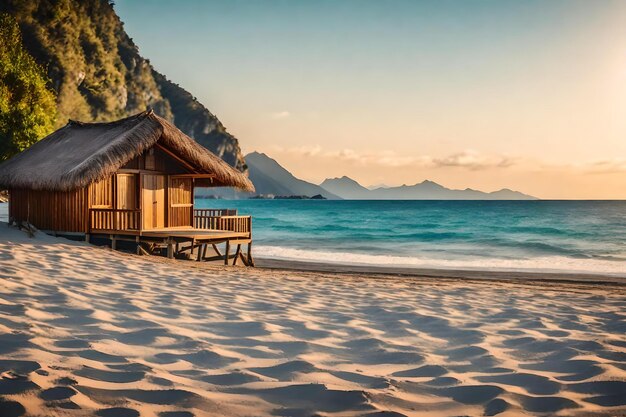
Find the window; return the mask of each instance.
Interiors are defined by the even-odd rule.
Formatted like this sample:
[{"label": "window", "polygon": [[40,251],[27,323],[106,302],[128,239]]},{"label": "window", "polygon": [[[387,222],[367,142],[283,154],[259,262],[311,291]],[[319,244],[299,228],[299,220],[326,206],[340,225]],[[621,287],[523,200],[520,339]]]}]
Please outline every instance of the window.
[{"label": "window", "polygon": [[145,157],[145,161],[144,165],[146,170],[156,171],[155,154],[154,148],[151,148],[146,152]]},{"label": "window", "polygon": [[170,199],[172,207],[189,207],[193,205],[192,198],[192,180],[189,178],[176,178],[172,177],[170,181]]},{"label": "window", "polygon": [[99,182],[93,183],[90,187],[90,202],[92,208],[113,208],[113,177],[109,177]]},{"label": "window", "polygon": [[138,209],[138,199],[137,174],[117,174],[117,209]]}]

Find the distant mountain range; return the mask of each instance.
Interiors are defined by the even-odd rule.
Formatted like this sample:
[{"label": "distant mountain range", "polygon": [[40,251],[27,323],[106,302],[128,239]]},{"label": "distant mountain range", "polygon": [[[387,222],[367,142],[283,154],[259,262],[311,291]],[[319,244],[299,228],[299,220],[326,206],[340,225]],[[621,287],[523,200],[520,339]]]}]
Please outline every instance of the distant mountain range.
[{"label": "distant mountain range", "polygon": [[312,183],[297,178],[283,167],[275,160],[263,153],[253,152],[245,156],[249,171],[249,177],[255,186],[256,190],[256,194],[267,195],[298,196],[302,195],[311,197],[318,194],[323,196],[328,199],[342,199],[332,192]]},{"label": "distant mountain range", "polygon": [[347,199],[375,199],[398,200],[425,200],[429,199],[440,200],[533,200],[538,199],[532,196],[508,189],[504,189],[493,192],[485,192],[468,188],[461,190],[450,189],[431,181],[427,180],[415,185],[404,185],[396,187],[383,187],[372,189],[364,187],[354,180],[345,176],[340,178],[327,179],[320,185],[325,189],[342,198]]},{"label": "distant mountain range", "polygon": [[342,198],[329,191],[317,185],[297,178],[273,159],[263,153],[253,152],[245,156],[245,160],[247,164],[249,176],[255,187],[256,193],[239,192],[229,188],[211,188],[198,191],[198,195],[213,196],[224,198],[248,198],[256,196],[261,196],[271,198],[274,196],[304,196],[311,197],[320,195],[327,199],[340,199]]},{"label": "distant mountain range", "polygon": [[245,156],[249,172],[249,176],[257,191],[253,194],[237,192],[231,189],[207,189],[199,192],[199,195],[213,195],[224,198],[247,198],[260,195],[265,197],[280,196],[303,196],[312,197],[316,195],[321,195],[327,199],[419,200],[532,200],[537,198],[515,191],[504,189],[489,193],[471,189],[459,190],[450,189],[429,180],[413,185],[404,185],[396,187],[383,186],[373,189],[368,189],[349,177],[327,179],[318,185],[297,178],[275,160],[263,153],[253,152]]}]

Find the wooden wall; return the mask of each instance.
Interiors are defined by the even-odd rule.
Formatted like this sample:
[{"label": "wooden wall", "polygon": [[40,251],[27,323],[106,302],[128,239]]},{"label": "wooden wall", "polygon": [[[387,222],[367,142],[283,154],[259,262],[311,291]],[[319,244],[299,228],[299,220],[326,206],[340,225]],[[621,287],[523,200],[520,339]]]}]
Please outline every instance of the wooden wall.
[{"label": "wooden wall", "polygon": [[120,168],[124,169],[145,170],[166,173],[171,175],[178,174],[183,174],[188,172],[180,163],[166,153],[159,149],[154,147],[149,149],[142,154],[133,159]]},{"label": "wooden wall", "polygon": [[170,177],[169,184],[169,199],[170,203],[169,214],[169,227],[184,226],[193,226],[193,180],[189,178],[182,178]]},{"label": "wooden wall", "polygon": [[112,176],[92,184],[89,187],[90,198],[89,207],[92,208],[113,208],[114,200],[113,185],[113,181],[114,177]]},{"label": "wooden wall", "polygon": [[39,229],[62,232],[71,232],[88,233],[88,194],[85,188],[67,192],[39,191],[14,189],[10,190],[9,217],[17,221],[27,221]]},{"label": "wooden wall", "polygon": [[117,209],[138,209],[138,175],[134,174],[117,174]]},{"label": "wooden wall", "polygon": [[[159,175],[147,175],[160,173],[169,175],[162,177],[165,182],[158,188],[163,195],[159,195],[157,200],[163,201],[163,212],[159,207],[154,227],[193,226],[193,180],[189,178],[177,178],[176,174],[185,174],[189,172],[181,163],[162,149],[153,147],[121,167],[127,171],[105,179],[86,188],[68,192],[35,191],[27,190],[10,190],[9,216],[18,221],[28,221],[39,229],[61,232],[72,232],[89,233],[89,208],[99,208],[103,212],[110,208],[111,214],[103,213],[99,216],[113,216],[112,209],[130,210],[142,208],[144,220],[154,213],[145,213],[146,207],[140,207],[140,202],[146,187],[143,183],[144,190],[140,190],[139,171],[143,178],[151,176],[160,177]],[[124,214],[132,218],[133,227],[146,227],[146,222],[140,223],[138,214]],[[127,170],[133,170],[132,174]]]}]

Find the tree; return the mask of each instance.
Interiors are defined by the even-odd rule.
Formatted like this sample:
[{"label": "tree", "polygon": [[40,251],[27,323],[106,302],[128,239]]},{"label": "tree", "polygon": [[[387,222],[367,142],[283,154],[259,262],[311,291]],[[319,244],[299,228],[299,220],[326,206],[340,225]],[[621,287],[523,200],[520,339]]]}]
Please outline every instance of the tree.
[{"label": "tree", "polygon": [[7,14],[0,14],[0,162],[27,148],[48,134],[53,130],[56,114],[56,98],[54,92],[48,88],[49,81],[44,70],[24,48],[20,29],[15,19]]}]

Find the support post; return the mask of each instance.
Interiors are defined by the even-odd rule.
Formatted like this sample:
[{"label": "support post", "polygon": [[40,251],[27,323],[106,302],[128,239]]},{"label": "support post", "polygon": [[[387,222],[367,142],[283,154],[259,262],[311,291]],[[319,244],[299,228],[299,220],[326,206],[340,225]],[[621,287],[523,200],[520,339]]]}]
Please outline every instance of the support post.
[{"label": "support post", "polygon": [[239,257],[241,253],[241,244],[238,244],[237,247],[234,257],[233,265],[236,265]]},{"label": "support post", "polygon": [[254,261],[252,255],[252,243],[251,240],[248,244],[248,251],[247,255],[248,261],[248,265],[253,267],[255,266]]},{"label": "support post", "polygon": [[173,259],[173,244],[171,240],[172,239],[168,239],[167,248],[167,256],[169,259]]},{"label": "support post", "polygon": [[224,259],[224,264],[227,265],[228,265],[229,261],[230,249],[230,241],[228,240],[227,239],[226,243]]},{"label": "support post", "polygon": [[[203,253],[203,247],[205,244],[200,243],[198,246],[198,250],[197,259],[196,259],[199,263],[202,259]],[[193,250],[192,251],[193,253]]]},{"label": "support post", "polygon": [[117,240],[115,236],[114,235],[110,235],[111,242],[111,246],[112,250],[116,250],[117,248]]}]

